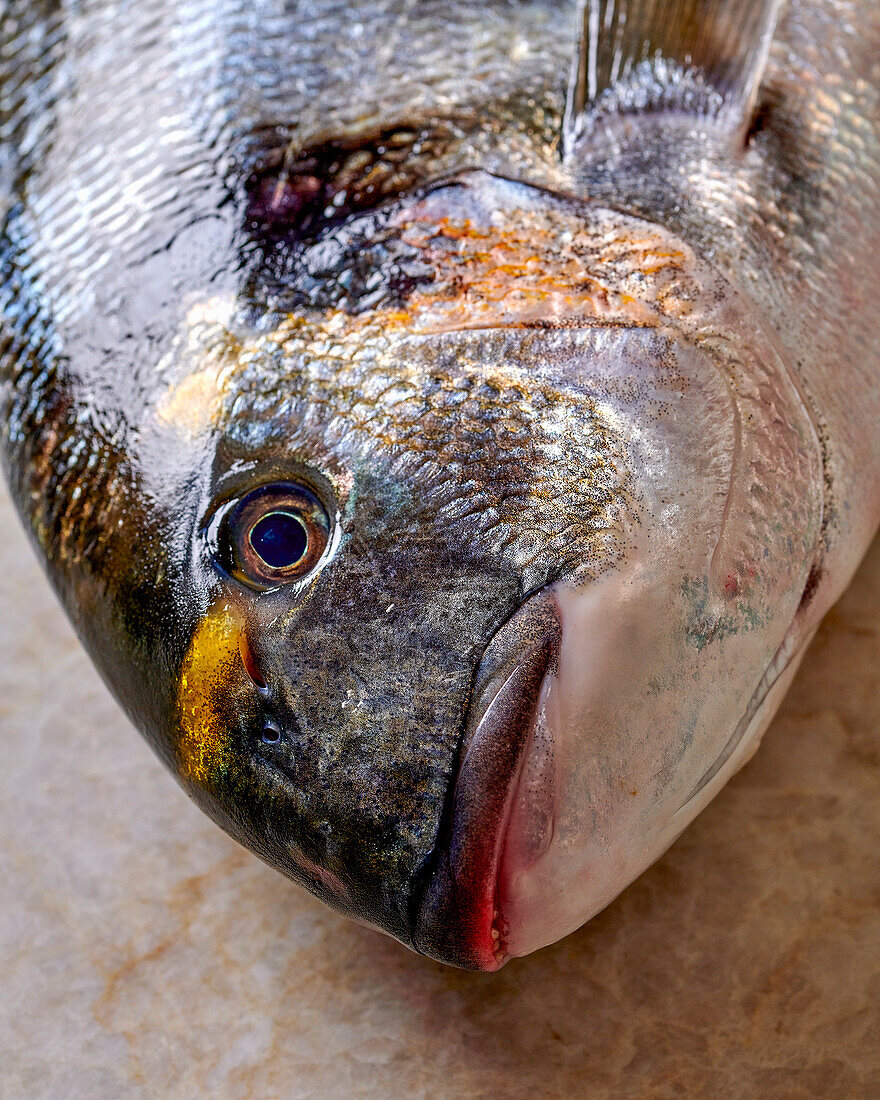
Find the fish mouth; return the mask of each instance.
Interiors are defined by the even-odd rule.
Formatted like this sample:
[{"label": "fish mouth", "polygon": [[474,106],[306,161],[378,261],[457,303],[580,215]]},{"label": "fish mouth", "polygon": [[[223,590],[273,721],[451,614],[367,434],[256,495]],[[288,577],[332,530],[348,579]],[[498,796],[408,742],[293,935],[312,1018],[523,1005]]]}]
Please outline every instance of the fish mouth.
[{"label": "fish mouth", "polygon": [[562,632],[558,604],[550,591],[544,588],[526,600],[492,638],[478,667],[457,769],[436,848],[420,878],[413,929],[413,945],[424,954],[464,969],[495,971],[507,960],[504,896],[519,874],[545,850],[552,835],[553,778],[553,740],[546,717],[548,695],[555,680]]}]

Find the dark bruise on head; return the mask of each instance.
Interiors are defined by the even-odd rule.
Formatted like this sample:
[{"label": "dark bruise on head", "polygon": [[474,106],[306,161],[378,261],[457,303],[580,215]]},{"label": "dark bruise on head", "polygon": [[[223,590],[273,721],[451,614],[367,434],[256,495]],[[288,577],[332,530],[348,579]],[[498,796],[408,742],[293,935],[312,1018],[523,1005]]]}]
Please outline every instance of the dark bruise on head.
[{"label": "dark bruise on head", "polygon": [[[255,155],[259,165],[243,183],[246,198],[245,237],[241,258],[249,274],[240,297],[250,305],[252,317],[283,300],[285,313],[298,307],[320,307],[329,305],[342,277],[350,290],[362,280],[373,278],[373,290],[381,289],[381,296],[403,296],[425,275],[424,270],[407,270],[405,260],[393,274],[387,270],[377,278],[374,262],[356,254],[360,249],[375,250],[391,235],[381,231],[379,221],[362,217],[357,220],[363,228],[354,247],[339,243],[339,232],[351,217],[375,211],[426,182],[432,167],[453,142],[453,128],[447,124],[436,123],[419,127],[392,127],[377,133],[334,139],[299,150],[293,142]],[[310,245],[319,254],[336,254],[323,260],[342,269],[335,280],[327,270],[318,270],[303,257]],[[296,299],[297,271],[304,269],[309,286]],[[339,255],[340,248],[345,249],[344,261]]]},{"label": "dark bruise on head", "polygon": [[300,148],[292,136],[282,145],[277,144],[285,131],[280,127],[266,127],[249,142],[248,160],[257,164],[243,184],[247,200],[245,223],[251,245],[262,251],[269,246],[294,248],[303,241],[313,240],[328,228],[343,223],[350,214],[361,213],[397,197],[427,180],[432,165],[447,151],[455,138],[455,129],[449,122],[435,121],[389,127],[375,132],[336,138]]}]

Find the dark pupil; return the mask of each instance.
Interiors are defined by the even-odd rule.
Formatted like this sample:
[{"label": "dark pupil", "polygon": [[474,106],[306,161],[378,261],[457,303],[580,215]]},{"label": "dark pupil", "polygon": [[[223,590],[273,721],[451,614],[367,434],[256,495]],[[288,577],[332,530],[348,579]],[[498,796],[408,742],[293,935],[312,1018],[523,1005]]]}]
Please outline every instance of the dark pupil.
[{"label": "dark pupil", "polygon": [[297,564],[304,556],[308,543],[308,536],[300,517],[289,512],[277,511],[262,517],[252,528],[250,534],[251,545],[260,558],[272,569],[283,569]]}]

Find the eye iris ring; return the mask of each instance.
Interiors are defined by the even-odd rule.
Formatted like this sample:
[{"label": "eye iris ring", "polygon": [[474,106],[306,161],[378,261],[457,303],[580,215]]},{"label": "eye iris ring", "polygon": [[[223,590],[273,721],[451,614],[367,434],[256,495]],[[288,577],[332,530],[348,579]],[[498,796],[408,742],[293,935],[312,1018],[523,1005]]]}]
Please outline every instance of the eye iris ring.
[{"label": "eye iris ring", "polygon": [[309,545],[309,533],[303,520],[297,513],[284,509],[277,509],[263,515],[255,522],[248,533],[248,540],[253,551],[266,566],[273,570],[293,569],[301,563],[308,553]]}]

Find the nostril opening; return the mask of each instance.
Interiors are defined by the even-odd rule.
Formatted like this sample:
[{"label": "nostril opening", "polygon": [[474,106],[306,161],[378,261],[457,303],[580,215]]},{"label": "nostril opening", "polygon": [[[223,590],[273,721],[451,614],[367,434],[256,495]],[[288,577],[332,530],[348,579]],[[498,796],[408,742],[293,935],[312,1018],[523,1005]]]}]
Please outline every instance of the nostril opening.
[{"label": "nostril opening", "polygon": [[244,668],[248,676],[257,688],[263,694],[269,694],[269,689],[268,683],[261,674],[258,668],[254,657],[246,638],[242,632],[240,639],[239,646]]},{"label": "nostril opening", "polygon": [[268,718],[264,723],[261,736],[262,741],[266,744],[275,745],[281,740],[281,733],[280,729],[276,723]]}]

